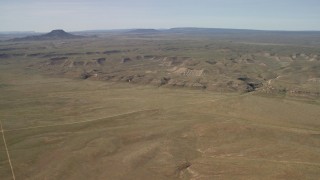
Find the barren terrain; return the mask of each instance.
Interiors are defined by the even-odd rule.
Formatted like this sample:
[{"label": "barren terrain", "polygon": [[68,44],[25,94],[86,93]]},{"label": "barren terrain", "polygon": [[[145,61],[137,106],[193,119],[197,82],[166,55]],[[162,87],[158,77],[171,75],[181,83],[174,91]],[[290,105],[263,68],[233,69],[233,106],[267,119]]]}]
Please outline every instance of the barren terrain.
[{"label": "barren terrain", "polygon": [[0,179],[103,179],[320,179],[320,104],[319,45],[313,44],[280,42],[254,42],[249,39],[235,41],[180,35],[130,35],[110,35],[80,39],[43,41],[0,42],[0,119],[2,124],[0,146]]}]

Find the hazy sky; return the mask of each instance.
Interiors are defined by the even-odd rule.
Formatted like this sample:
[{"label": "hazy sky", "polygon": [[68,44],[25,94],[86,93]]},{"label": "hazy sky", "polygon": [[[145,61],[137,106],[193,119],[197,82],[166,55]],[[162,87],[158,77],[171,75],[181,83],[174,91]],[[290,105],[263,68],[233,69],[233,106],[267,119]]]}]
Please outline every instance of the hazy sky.
[{"label": "hazy sky", "polygon": [[63,29],[68,31],[102,29],[137,28],[160,28],[183,27],[203,27],[226,28],[249,29],[282,30],[320,30],[320,0],[0,0],[0,31],[24,31],[29,30],[41,32],[45,32],[54,29]]}]

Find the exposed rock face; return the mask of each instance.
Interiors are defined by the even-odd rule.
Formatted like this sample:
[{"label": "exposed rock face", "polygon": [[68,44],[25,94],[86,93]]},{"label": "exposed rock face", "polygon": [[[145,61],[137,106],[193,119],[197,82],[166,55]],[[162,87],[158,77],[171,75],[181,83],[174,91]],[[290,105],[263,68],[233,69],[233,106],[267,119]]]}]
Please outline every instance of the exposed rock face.
[{"label": "exposed rock face", "polygon": [[246,77],[239,77],[238,80],[240,80],[246,83],[246,91],[249,92],[254,91],[258,88],[263,86],[263,85],[259,80],[253,79]]},{"label": "exposed rock face", "polygon": [[97,61],[97,63],[101,65],[105,63],[106,59],[107,58],[99,58],[95,60]]},{"label": "exposed rock face", "polygon": [[48,65],[59,65],[64,63],[66,59],[67,61],[68,57],[56,57],[54,58],[50,58],[49,63],[48,61]]},{"label": "exposed rock face", "polygon": [[121,62],[121,63],[125,63],[131,61],[132,59],[127,57],[125,58],[123,58]]},{"label": "exposed rock face", "polygon": [[162,77],[160,81],[160,86],[167,84],[171,78],[169,77]]},{"label": "exposed rock face", "polygon": [[[280,63],[272,57],[263,59],[264,54],[244,55],[240,57],[233,55],[227,58],[199,58],[184,56],[163,55],[159,54],[135,53],[131,50],[126,49],[119,51],[115,49],[107,52],[112,54],[105,54],[105,51],[71,52],[44,52],[34,51],[22,53],[23,56],[37,59],[45,59],[46,61],[38,63],[40,68],[48,73],[57,74],[62,74],[68,77],[98,80],[106,80],[114,82],[129,82],[135,84],[147,84],[172,88],[177,87],[183,87],[195,89],[205,89],[211,91],[241,92],[243,93],[247,92],[284,94],[298,96],[319,96],[318,89],[320,80],[319,75],[319,62],[299,59],[301,55],[297,55],[297,59],[293,61],[285,61]],[[0,53],[0,58],[14,57],[13,52],[9,54]],[[297,83],[306,84],[314,89],[300,88]],[[307,54],[307,56],[315,58],[320,57],[314,54]],[[119,55],[111,53],[130,52]],[[300,77],[295,72],[304,76]],[[283,59],[288,56],[280,56]],[[94,68],[98,72],[93,72]],[[279,68],[280,64],[284,67]],[[262,56],[262,59],[256,57]],[[296,78],[292,79],[293,75]],[[251,63],[250,57],[253,61]]]},{"label": "exposed rock face", "polygon": [[174,71],[174,73],[179,74],[185,76],[194,76],[199,77],[203,75],[204,71],[203,69],[199,70],[194,70],[187,68],[184,67],[180,68]]},{"label": "exposed rock face", "polygon": [[87,79],[92,75],[88,74],[90,73],[85,72],[81,73],[80,78],[83,79]]}]

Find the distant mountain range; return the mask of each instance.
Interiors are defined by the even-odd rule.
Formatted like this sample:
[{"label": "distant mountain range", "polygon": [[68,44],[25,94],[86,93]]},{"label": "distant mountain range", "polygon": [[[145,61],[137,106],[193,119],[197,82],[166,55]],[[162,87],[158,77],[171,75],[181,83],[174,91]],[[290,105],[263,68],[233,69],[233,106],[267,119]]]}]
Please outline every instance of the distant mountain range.
[{"label": "distant mountain range", "polygon": [[163,31],[171,32],[182,33],[200,33],[219,34],[247,34],[251,33],[268,34],[315,34],[319,35],[320,33],[320,31],[295,31],[275,30],[263,30],[243,29],[237,29],[217,28],[204,28],[188,27],[185,27],[181,28],[173,28]]},{"label": "distant mountain range", "polygon": [[150,34],[162,32],[160,30],[152,29],[133,29],[135,30],[130,30],[126,33],[139,34]]},{"label": "distant mountain range", "polygon": [[262,39],[260,38],[268,39],[272,38],[273,39],[286,39],[307,38],[312,41],[313,38],[320,38],[320,31],[287,31],[261,30],[239,29],[210,28],[183,27],[182,28],[160,29],[125,29],[103,30],[95,30],[77,31],[72,34],[68,33],[63,30],[54,30],[46,34],[26,34],[25,33],[26,37],[22,37],[22,35],[14,32],[11,32],[10,36],[7,35],[2,37],[9,39],[8,37],[12,38],[8,41],[29,41],[52,40],[75,39],[79,38],[90,37],[94,37],[108,35],[146,35],[169,34],[177,34],[197,36],[205,36],[225,38],[232,38],[236,39],[243,38],[254,38]]},{"label": "distant mountain range", "polygon": [[56,40],[71,39],[84,38],[84,36],[76,35],[71,34],[59,29],[60,30],[53,30],[50,32],[46,34],[40,35],[26,36],[28,37],[16,38],[9,40],[11,41],[31,41],[48,40]]}]

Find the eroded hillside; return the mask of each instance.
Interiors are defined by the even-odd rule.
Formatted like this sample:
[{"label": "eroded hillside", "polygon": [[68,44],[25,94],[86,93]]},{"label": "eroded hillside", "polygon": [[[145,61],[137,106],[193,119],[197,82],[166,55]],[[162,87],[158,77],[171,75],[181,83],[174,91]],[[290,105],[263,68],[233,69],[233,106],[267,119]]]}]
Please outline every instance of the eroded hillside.
[{"label": "eroded hillside", "polygon": [[158,35],[151,36],[120,35],[101,38],[91,38],[76,40],[14,43],[10,43],[0,50],[1,61],[10,63],[10,59],[20,59],[28,68],[37,69],[47,74],[75,78],[121,82],[169,87],[184,87],[196,89],[204,89],[219,92],[249,92],[254,91],[268,93],[285,94],[303,96],[319,96],[320,76],[319,72],[320,62],[319,47],[314,46],[281,44],[238,42],[217,40],[211,38],[168,36]]}]

